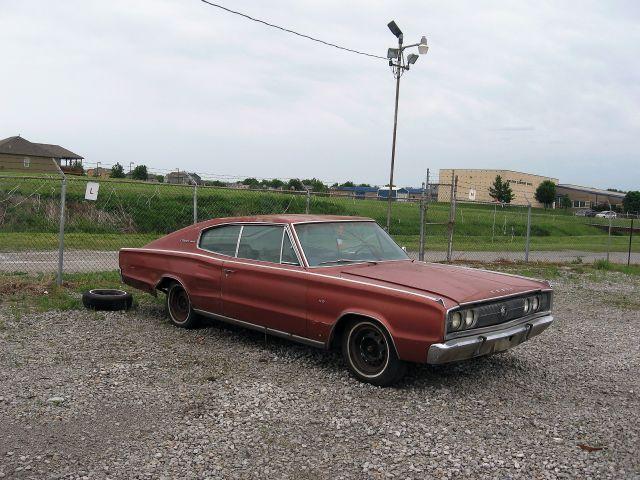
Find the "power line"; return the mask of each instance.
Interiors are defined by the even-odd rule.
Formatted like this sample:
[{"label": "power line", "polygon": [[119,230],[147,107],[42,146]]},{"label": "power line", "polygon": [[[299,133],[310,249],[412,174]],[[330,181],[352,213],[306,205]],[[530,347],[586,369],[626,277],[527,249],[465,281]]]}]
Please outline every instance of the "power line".
[{"label": "power line", "polygon": [[346,51],[369,57],[387,60],[387,58],[382,56],[372,54],[348,48],[303,34],[290,29],[279,26],[268,22],[228,8],[207,0],[201,0],[202,2],[230,13],[243,17],[252,21],[266,25],[270,27],[308,39],[322,44]]}]

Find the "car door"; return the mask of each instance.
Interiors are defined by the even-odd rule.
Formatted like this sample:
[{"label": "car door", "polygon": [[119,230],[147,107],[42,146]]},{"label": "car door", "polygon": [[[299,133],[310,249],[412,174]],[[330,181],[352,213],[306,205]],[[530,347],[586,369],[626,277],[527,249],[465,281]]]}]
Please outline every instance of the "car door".
[{"label": "car door", "polygon": [[222,303],[222,283],[223,258],[235,257],[241,226],[236,224],[229,224],[207,228],[201,232],[198,241],[198,249],[209,258],[201,258],[195,266],[191,276],[194,280],[188,288],[194,308],[219,315],[223,314]]},{"label": "car door", "polygon": [[307,335],[306,312],[306,295],[307,285],[306,276],[291,241],[288,229],[285,225],[261,224],[247,224],[242,226],[235,260],[226,260],[223,265],[222,288],[223,315],[238,320],[303,337]]}]

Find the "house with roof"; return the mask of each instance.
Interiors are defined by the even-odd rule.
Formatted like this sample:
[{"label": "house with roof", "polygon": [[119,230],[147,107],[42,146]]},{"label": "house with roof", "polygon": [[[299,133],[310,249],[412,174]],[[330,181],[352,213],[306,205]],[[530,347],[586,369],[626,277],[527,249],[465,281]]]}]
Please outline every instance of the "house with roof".
[{"label": "house with roof", "polygon": [[0,140],[0,172],[5,171],[21,172],[26,173],[59,172],[59,167],[63,172],[73,174],[81,174],[83,157],[59,145],[31,142],[19,135]]},{"label": "house with roof", "polygon": [[168,173],[165,177],[165,183],[172,184],[182,184],[193,185],[194,182],[201,186],[202,182],[201,177],[195,173],[189,173],[185,171],[175,171]]}]

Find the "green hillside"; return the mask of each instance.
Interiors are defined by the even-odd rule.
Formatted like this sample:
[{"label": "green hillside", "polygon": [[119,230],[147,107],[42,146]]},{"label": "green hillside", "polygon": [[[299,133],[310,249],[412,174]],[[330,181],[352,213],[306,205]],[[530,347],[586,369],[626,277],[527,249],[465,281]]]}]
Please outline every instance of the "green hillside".
[{"label": "green hillside", "polygon": [[[128,245],[141,245],[156,237],[193,223],[193,187],[161,184],[101,180],[98,200],[94,202],[84,200],[87,179],[68,178],[66,224],[67,244],[70,248],[113,249]],[[60,179],[25,179],[12,177],[0,179],[0,250],[25,249],[45,249],[55,245],[59,215]],[[523,248],[527,219],[527,209],[522,207],[501,208],[490,205],[458,204],[455,228],[455,242],[458,248],[477,250],[505,249],[516,250]],[[265,191],[227,189],[215,187],[199,187],[197,191],[198,220],[218,217],[278,213],[305,213],[307,200],[304,193],[295,194]],[[595,227],[595,223],[608,224],[608,220],[573,216],[565,211],[534,209],[532,213],[532,245],[537,249],[581,249],[599,251],[608,246],[606,230]],[[366,216],[374,219],[382,225],[386,223],[387,202],[312,195],[309,206],[310,213]],[[417,249],[419,230],[419,207],[417,203],[397,202],[393,204],[391,232],[400,242]],[[448,222],[449,203],[430,203],[427,215],[428,248],[445,249],[447,225],[435,225]],[[617,235],[612,238],[612,249],[625,250],[627,236]],[[614,224],[627,225],[629,220],[614,220]]]}]

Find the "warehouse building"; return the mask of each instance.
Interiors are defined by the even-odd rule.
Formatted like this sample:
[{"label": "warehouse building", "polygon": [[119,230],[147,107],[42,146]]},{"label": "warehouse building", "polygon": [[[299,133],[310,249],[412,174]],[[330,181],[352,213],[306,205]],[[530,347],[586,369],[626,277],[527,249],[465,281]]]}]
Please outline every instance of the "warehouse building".
[{"label": "warehouse building", "polygon": [[558,184],[556,191],[556,196],[559,201],[562,197],[567,196],[571,202],[572,208],[590,208],[598,206],[604,206],[614,208],[622,205],[622,202],[625,197],[625,193],[575,185],[567,184]]},{"label": "warehouse building", "polygon": [[489,169],[440,169],[439,175],[440,182],[438,194],[438,202],[449,202],[451,196],[450,189],[447,184],[451,185],[452,173],[458,177],[458,183],[455,200],[463,202],[495,202],[488,192],[498,175],[502,178],[503,182],[508,182],[515,196],[510,204],[517,205],[526,205],[530,204],[535,207],[545,206],[535,200],[535,191],[543,181],[549,180],[558,185],[558,179],[554,178],[509,170]]}]

